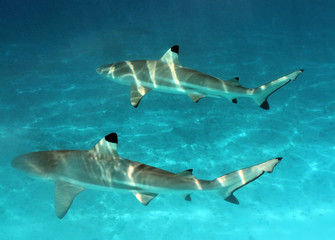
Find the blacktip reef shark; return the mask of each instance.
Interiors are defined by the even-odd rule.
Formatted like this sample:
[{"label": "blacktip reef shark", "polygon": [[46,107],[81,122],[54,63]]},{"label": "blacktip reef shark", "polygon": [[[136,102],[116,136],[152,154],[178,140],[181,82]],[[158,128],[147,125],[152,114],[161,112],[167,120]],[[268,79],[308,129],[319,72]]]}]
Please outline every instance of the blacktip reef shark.
[{"label": "blacktip reef shark", "polygon": [[131,103],[134,107],[138,106],[143,96],[151,90],[173,93],[186,94],[196,103],[201,99],[205,97],[226,98],[234,103],[237,103],[237,98],[242,97],[247,97],[253,99],[257,105],[264,109],[269,109],[269,105],[267,99],[271,94],[292,80],[295,80],[303,71],[303,69],[295,71],[285,76],[261,86],[253,89],[241,86],[238,76],[229,80],[223,80],[192,69],[181,66],[178,59],[179,46],[175,45],[168,50],[159,60],[141,60],[120,62],[101,66],[97,69],[97,73],[103,75],[117,83],[130,86],[130,99]]},{"label": "blacktip reef shark", "polygon": [[281,158],[277,158],[243,169],[227,174],[210,181],[197,179],[192,173],[192,169],[176,174],[138,162],[125,159],[120,156],[117,151],[117,145],[118,141],[116,133],[111,133],[99,141],[92,149],[87,151],[69,150],[65,150],[34,152],[21,155],[14,159],[11,164],[13,168],[20,170],[32,176],[55,182],[55,208],[56,214],[59,218],[63,218],[66,214],[76,196],[87,188],[108,191],[112,191],[119,190],[133,193],[138,200],[144,205],[148,205],[149,202],[159,194],[164,193],[175,193],[184,196],[187,201],[191,200],[190,194],[194,192],[203,191],[210,191],[218,193],[226,200],[233,203],[238,204],[238,201],[233,194],[238,189],[259,177],[265,172],[272,172],[274,167],[278,164]]}]

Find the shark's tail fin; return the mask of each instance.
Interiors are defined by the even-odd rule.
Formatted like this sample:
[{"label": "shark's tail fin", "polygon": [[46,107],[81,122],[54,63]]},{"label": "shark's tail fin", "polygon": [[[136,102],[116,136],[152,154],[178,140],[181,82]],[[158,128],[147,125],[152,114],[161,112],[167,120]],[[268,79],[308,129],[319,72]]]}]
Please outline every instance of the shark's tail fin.
[{"label": "shark's tail fin", "polygon": [[271,173],[276,165],[279,163],[282,158],[278,157],[280,158],[275,158],[267,161],[260,164],[256,165],[243,169],[227,174],[213,180],[210,184],[210,188],[219,190],[219,194],[223,196],[225,200],[238,205],[239,202],[233,194],[237,190],[247,184],[253,181],[259,177],[265,172]]},{"label": "shark's tail fin", "polygon": [[286,84],[292,80],[294,80],[305,70],[301,69],[293,72],[276,80],[270,82],[257,88],[255,88],[252,97],[256,103],[257,104],[262,108],[267,110],[269,109],[269,105],[267,99],[270,95]]}]

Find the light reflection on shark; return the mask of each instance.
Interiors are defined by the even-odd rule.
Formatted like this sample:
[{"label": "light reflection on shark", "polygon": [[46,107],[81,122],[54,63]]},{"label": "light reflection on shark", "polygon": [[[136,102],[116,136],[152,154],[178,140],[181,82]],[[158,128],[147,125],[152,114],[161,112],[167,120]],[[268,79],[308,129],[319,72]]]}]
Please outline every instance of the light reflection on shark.
[{"label": "light reflection on shark", "polygon": [[100,140],[90,151],[66,150],[34,152],[21,155],[14,159],[11,164],[14,168],[22,171],[32,176],[55,182],[55,206],[56,214],[59,218],[63,218],[66,214],[71,205],[74,198],[86,188],[108,191],[112,191],[119,190],[133,193],[142,204],[146,205],[159,194],[164,193],[175,193],[185,196],[185,200],[191,201],[190,193],[201,191],[210,191],[220,194],[226,200],[233,203],[238,204],[238,200],[234,197],[233,192],[259,177],[265,172],[272,172],[274,168],[282,158],[277,158],[243,169],[227,174],[210,181],[197,179],[192,173],[192,169],[176,174],[138,162],[125,159],[119,156],[117,152],[117,133],[112,133]]},{"label": "light reflection on shark", "polygon": [[295,71],[285,76],[254,89],[246,88],[240,85],[239,78],[234,78],[230,80],[223,80],[203,73],[198,71],[181,66],[178,59],[179,48],[177,45],[172,47],[165,53],[161,59],[157,60],[141,60],[120,62],[112,64],[103,65],[97,69],[97,73],[103,75],[117,83],[130,86],[130,101],[133,106],[137,107],[143,96],[151,90],[173,93],[186,94],[195,102],[197,102],[204,97],[226,98],[234,103],[238,103],[236,98],[245,97],[253,99],[257,105],[264,109],[269,109],[269,105],[267,99],[271,94],[292,80],[295,80],[303,71],[303,69]]}]

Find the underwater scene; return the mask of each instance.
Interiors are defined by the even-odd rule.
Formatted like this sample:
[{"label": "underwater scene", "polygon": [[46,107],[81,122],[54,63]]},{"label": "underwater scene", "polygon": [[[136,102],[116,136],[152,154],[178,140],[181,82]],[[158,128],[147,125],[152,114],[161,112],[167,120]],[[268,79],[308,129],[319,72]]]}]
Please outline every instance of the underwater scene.
[{"label": "underwater scene", "polygon": [[334,239],[335,207],[335,1],[218,0],[204,1],[197,0],[83,1],[1,0],[0,5],[0,218],[0,239],[193,239],[237,239],[241,240],[284,239]]}]

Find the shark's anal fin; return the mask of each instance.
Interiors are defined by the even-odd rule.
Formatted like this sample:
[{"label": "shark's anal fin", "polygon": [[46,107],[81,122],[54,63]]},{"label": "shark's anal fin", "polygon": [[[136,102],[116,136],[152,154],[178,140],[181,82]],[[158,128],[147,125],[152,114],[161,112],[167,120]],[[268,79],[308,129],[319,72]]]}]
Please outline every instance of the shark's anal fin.
[{"label": "shark's anal fin", "polygon": [[151,200],[157,196],[159,194],[151,193],[140,193],[137,192],[133,193],[136,198],[144,205],[147,206]]},{"label": "shark's anal fin", "polygon": [[134,82],[131,86],[130,93],[130,99],[132,106],[137,107],[141,100],[144,95],[152,89],[148,88],[135,84]]},{"label": "shark's anal fin", "polygon": [[74,198],[81,192],[85,190],[83,187],[80,187],[67,182],[59,181],[57,183],[56,181],[55,194],[55,208],[56,214],[58,218],[63,218],[66,214],[72,203]]},{"label": "shark's anal fin", "polygon": [[198,100],[200,100],[205,97],[205,95],[199,94],[188,94],[189,96],[192,100],[192,101],[196,103],[200,101]]},{"label": "shark's anal fin", "polygon": [[190,194],[188,194],[185,196],[185,200],[188,201],[192,201]]}]

